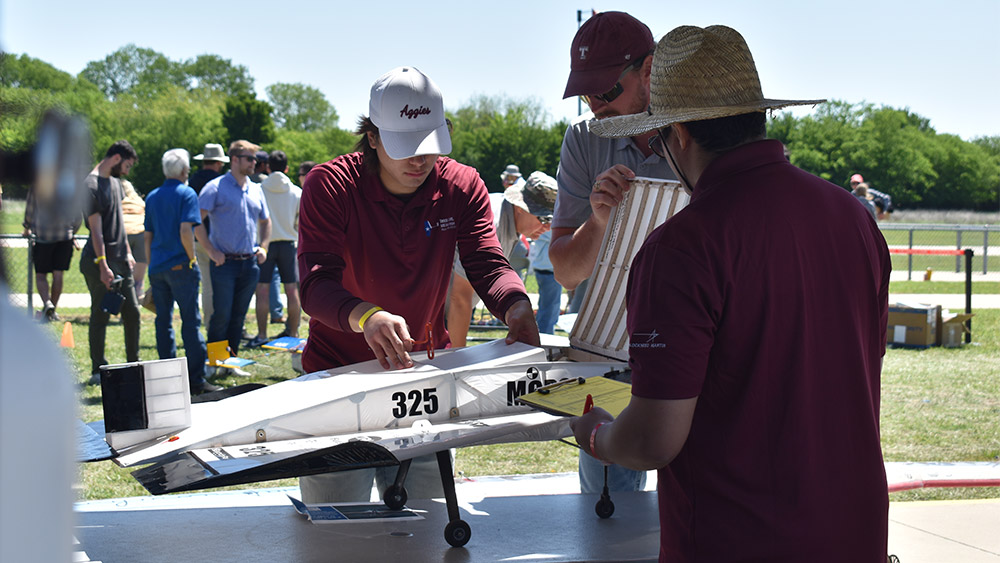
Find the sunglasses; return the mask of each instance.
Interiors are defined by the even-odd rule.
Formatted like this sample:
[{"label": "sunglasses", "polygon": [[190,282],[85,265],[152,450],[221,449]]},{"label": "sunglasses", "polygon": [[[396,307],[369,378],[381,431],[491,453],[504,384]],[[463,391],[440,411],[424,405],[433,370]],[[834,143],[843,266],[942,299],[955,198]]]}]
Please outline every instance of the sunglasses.
[{"label": "sunglasses", "polygon": [[665,144],[666,139],[670,131],[670,127],[662,129],[658,129],[656,134],[651,137],[648,141],[649,148],[658,156],[662,158],[668,158],[667,151]]},{"label": "sunglasses", "polygon": [[644,61],[646,57],[644,56],[627,65],[624,69],[613,87],[605,93],[596,95],[587,95],[581,96],[588,105],[591,105],[591,99],[596,99],[608,104],[611,103],[623,93],[624,88],[621,84],[621,81],[629,71],[640,67]]},{"label": "sunglasses", "polygon": [[240,158],[245,159],[251,162],[256,162],[257,160],[256,156],[254,155],[237,155],[237,158]]}]

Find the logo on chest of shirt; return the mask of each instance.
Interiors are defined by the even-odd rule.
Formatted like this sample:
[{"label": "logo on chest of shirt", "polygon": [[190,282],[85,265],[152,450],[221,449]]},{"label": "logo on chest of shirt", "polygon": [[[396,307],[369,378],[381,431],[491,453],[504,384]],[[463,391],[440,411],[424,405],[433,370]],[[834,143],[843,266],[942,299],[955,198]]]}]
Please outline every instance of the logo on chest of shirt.
[{"label": "logo on chest of shirt", "polygon": [[440,229],[442,232],[454,229],[456,228],[456,223],[453,217],[439,218],[434,224],[429,221],[425,221],[424,228],[426,236],[431,236],[433,229]]},{"label": "logo on chest of shirt", "polygon": [[632,334],[632,339],[630,342],[630,348],[664,348],[666,347],[665,343],[655,342],[661,336],[654,328],[651,332],[645,333],[641,333],[637,332]]}]

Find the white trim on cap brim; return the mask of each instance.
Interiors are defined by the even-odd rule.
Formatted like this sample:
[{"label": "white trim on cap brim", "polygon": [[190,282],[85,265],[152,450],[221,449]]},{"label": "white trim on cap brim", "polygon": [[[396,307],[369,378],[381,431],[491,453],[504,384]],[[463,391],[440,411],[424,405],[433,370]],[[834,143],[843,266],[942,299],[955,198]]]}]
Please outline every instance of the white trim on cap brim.
[{"label": "white trim on cap brim", "polygon": [[614,138],[631,137],[664,127],[670,124],[711,119],[799,105],[816,105],[827,100],[780,100],[764,99],[754,103],[736,106],[728,106],[693,108],[673,108],[667,113],[652,114],[642,113],[607,118],[593,121],[589,127],[590,131],[601,137]]},{"label": "white trim on cap brim", "polygon": [[401,160],[416,156],[434,154],[445,155],[451,152],[452,146],[446,122],[431,131],[407,131],[397,132],[380,129],[379,134],[384,148],[389,157],[395,160]]}]

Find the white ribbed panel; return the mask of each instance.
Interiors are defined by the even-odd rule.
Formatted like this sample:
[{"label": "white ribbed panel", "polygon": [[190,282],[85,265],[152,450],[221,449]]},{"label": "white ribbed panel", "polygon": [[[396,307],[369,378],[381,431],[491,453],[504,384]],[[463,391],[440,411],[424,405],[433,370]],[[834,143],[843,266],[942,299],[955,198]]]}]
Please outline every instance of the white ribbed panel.
[{"label": "white ribbed panel", "polygon": [[649,234],[688,203],[690,198],[677,181],[637,177],[609,223],[586,295],[570,337],[571,345],[576,348],[624,361],[628,361],[628,338],[626,330],[625,296],[629,271],[634,257]]}]

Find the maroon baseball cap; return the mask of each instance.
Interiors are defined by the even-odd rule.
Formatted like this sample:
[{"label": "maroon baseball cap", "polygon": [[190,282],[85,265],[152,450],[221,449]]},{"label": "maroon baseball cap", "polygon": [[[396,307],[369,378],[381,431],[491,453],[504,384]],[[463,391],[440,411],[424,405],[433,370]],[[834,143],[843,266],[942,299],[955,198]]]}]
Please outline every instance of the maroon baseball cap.
[{"label": "maroon baseball cap", "polygon": [[578,31],[572,43],[571,52],[571,71],[564,94],[564,98],[580,95],[591,95],[604,93],[613,88],[625,65],[635,61],[653,50],[656,46],[651,32],[647,26],[627,13],[611,11],[599,13],[591,17]]}]

